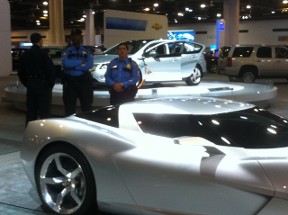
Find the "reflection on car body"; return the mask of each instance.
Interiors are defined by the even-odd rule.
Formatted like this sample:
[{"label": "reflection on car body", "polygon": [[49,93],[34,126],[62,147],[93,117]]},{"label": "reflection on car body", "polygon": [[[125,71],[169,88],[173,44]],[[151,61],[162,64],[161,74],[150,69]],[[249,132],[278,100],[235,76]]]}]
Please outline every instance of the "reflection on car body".
[{"label": "reflection on car body", "polygon": [[[205,46],[201,44],[189,41],[155,40],[132,40],[130,41],[125,41],[129,49],[129,57],[136,61],[140,69],[139,73],[142,81],[153,83],[159,83],[169,81],[184,81],[189,85],[196,85],[200,83],[203,76],[206,72],[206,62],[203,53]],[[106,50],[100,55],[94,55],[94,63],[95,69],[92,73],[93,78],[99,83],[105,83],[104,75],[106,71],[107,67],[111,60],[117,57],[117,43],[116,45]]]},{"label": "reflection on car body", "polygon": [[21,154],[26,173],[37,190],[45,209],[55,214],[91,214],[97,209],[120,214],[206,214],[221,215],[225,214],[242,215],[269,214],[286,215],[288,207],[288,193],[286,186],[288,179],[288,120],[251,104],[222,99],[199,97],[167,97],[126,103],[119,106],[110,106],[99,108],[91,112],[81,113],[64,118],[59,118],[33,121],[28,124],[24,135]]}]

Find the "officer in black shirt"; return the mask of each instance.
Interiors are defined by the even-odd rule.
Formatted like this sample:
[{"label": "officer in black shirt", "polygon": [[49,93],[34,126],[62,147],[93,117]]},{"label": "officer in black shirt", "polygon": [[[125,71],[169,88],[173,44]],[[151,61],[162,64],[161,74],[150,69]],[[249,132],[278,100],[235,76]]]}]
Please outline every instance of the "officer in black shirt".
[{"label": "officer in black shirt", "polygon": [[79,29],[73,29],[71,32],[72,45],[68,46],[64,52],[62,56],[62,62],[64,71],[63,90],[63,100],[65,108],[65,115],[68,116],[76,112],[77,99],[79,99],[81,107],[81,111],[89,111],[92,109],[93,99],[92,76],[89,70],[93,67],[93,58],[89,49],[84,47],[81,43],[82,39],[82,31]]},{"label": "officer in black shirt", "polygon": [[51,114],[52,94],[52,90],[55,83],[56,78],[56,74],[55,67],[51,59],[48,55],[46,50],[42,49],[43,43],[43,39],[40,33],[33,33],[30,37],[32,44],[33,44],[31,48],[23,54],[20,64],[20,68],[18,72],[18,75],[21,82],[27,89],[26,96],[26,126],[29,121],[35,120],[39,117],[40,119],[49,118]]}]

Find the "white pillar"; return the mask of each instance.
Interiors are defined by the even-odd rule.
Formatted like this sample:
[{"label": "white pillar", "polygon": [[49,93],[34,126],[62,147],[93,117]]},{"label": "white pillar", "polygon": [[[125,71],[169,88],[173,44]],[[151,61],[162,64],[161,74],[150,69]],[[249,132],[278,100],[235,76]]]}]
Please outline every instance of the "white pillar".
[{"label": "white pillar", "polygon": [[48,32],[49,37],[48,40],[50,41],[50,45],[60,46],[64,46],[66,45],[64,35],[64,19],[63,0],[49,0],[49,34]]},{"label": "white pillar", "polygon": [[225,45],[239,44],[239,29],[240,9],[240,0],[224,0],[224,10],[225,30]]},{"label": "white pillar", "polygon": [[94,18],[93,11],[92,9],[89,9],[85,10],[86,17],[85,28],[85,45],[89,45],[94,46],[95,44],[95,35]]},{"label": "white pillar", "polygon": [[12,67],[11,46],[11,22],[10,17],[11,19],[10,10],[10,5],[8,1],[9,0],[0,0],[0,12],[1,16],[0,23],[0,50],[0,66],[1,64],[0,72],[0,76],[2,77],[10,75],[12,71]]}]

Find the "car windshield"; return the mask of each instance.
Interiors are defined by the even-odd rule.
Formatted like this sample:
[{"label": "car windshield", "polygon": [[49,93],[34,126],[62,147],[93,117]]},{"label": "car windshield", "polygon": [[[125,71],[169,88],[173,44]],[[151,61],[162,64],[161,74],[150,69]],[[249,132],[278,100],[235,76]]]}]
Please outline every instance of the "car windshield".
[{"label": "car windshield", "polygon": [[[152,40],[130,40],[125,42],[128,46],[128,53],[130,54],[134,54],[146,44]],[[117,48],[118,44],[114,46],[113,46],[102,53],[105,54],[117,55]]]},{"label": "car windshield", "polygon": [[212,115],[160,114],[135,113],[134,116],[139,125],[144,132],[147,133],[173,138],[186,137],[184,136],[202,137],[218,145],[241,147],[248,148],[272,148],[288,146],[288,124],[287,120],[264,110],[260,108],[252,108],[250,109],[228,113]]},{"label": "car windshield", "polygon": [[117,105],[113,106],[104,107],[100,108],[91,112],[90,111],[86,112],[79,113],[74,116],[81,118],[96,122],[110,126],[115,127],[119,127],[118,114],[119,106]]}]

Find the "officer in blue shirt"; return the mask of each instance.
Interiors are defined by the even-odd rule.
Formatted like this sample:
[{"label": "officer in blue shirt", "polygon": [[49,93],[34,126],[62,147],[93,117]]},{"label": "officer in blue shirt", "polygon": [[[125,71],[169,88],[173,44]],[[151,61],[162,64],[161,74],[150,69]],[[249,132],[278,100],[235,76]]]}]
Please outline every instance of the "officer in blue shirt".
[{"label": "officer in blue shirt", "polygon": [[110,88],[110,104],[120,104],[131,101],[134,101],[138,89],[136,85],[139,80],[139,73],[138,75],[139,68],[136,62],[132,60],[132,59],[128,57],[128,47],[126,43],[120,43],[117,48],[118,54],[118,58],[113,59],[108,66],[105,75],[105,79],[106,83]]},{"label": "officer in blue shirt", "polygon": [[62,63],[64,72],[63,83],[63,100],[65,108],[65,115],[68,116],[76,112],[77,99],[79,99],[81,107],[81,111],[83,112],[92,110],[93,98],[92,78],[91,74],[89,70],[93,67],[93,57],[89,49],[84,47],[81,43],[82,41],[82,31],[79,29],[73,29],[71,32],[71,40],[72,44],[66,48],[62,56]]}]

